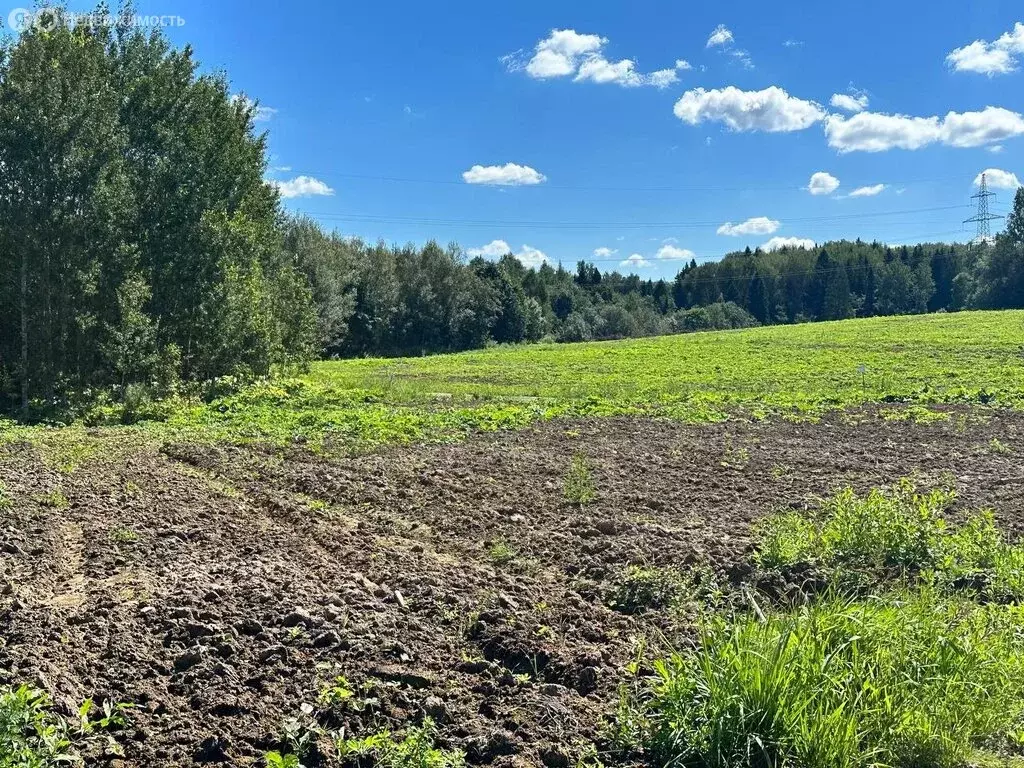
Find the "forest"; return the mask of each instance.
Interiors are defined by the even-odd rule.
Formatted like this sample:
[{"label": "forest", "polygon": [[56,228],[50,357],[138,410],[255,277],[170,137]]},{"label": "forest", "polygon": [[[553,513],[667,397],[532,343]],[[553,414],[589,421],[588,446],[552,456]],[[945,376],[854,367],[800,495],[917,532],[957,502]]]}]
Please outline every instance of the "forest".
[{"label": "forest", "polygon": [[119,398],[141,391],[154,398],[225,378],[246,380],[323,357],[418,355],[541,340],[568,342],[881,315],[1024,306],[1024,191],[1018,190],[1007,228],[991,244],[972,247],[937,243],[895,247],[858,241],[828,242],[818,248],[735,252],[716,262],[685,264],[673,281],[602,272],[589,262],[526,268],[511,253],[495,261],[466,257],[458,246],[372,244],[326,230],[312,219],[287,213],[267,173],[267,137],[256,130],[254,101],[232,92],[225,75],[202,74],[190,48],[176,49],[161,35],[115,22],[30,30],[0,45],[0,395],[0,411],[31,418],[64,413],[99,396]]}]

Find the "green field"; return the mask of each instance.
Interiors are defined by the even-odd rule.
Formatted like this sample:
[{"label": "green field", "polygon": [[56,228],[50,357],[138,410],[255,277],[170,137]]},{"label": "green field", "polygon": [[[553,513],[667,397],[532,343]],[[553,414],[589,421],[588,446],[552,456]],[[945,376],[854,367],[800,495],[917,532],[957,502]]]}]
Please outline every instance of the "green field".
[{"label": "green field", "polygon": [[[301,376],[262,382],[208,403],[173,401],[152,408],[164,421],[147,421],[131,429],[164,436],[207,440],[289,442],[299,439],[312,445],[346,449],[384,443],[458,439],[469,432],[519,428],[539,419],[567,416],[639,415],[702,423],[734,418],[815,418],[828,410],[872,403],[912,404],[971,403],[1013,407],[1024,406],[1024,310],[875,318],[594,343],[528,345],[418,358],[321,361]],[[9,436],[22,430],[9,425],[5,430]],[[928,416],[918,408],[910,416]]]},{"label": "green field", "polygon": [[417,358],[348,360],[317,363],[306,376],[256,386],[208,405],[179,408],[167,426],[200,431],[212,437],[280,441],[300,435],[314,442],[324,439],[367,443],[455,438],[468,430],[514,428],[545,417],[603,415],[648,415],[696,423],[730,418],[813,417],[826,410],[876,402],[927,404],[954,402],[983,403],[1014,407],[1024,404],[1024,311],[1003,311],[878,318],[607,342],[502,347],[460,354]]}]

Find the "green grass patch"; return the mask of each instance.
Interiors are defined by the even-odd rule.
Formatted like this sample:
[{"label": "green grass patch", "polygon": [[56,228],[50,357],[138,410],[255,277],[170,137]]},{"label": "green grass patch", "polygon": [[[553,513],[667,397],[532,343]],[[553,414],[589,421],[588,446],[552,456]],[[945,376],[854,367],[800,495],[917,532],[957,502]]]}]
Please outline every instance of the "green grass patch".
[{"label": "green grass patch", "polygon": [[861,497],[848,487],[809,513],[788,511],[769,517],[760,524],[757,532],[758,548],[754,561],[765,569],[783,569],[804,565],[816,566],[840,575],[858,572],[883,576],[891,572],[947,587],[973,589],[987,599],[1005,601],[1024,600],[1024,547],[1009,543],[995,524],[992,511],[971,512],[961,524],[950,523],[946,512],[957,496],[952,489],[936,489],[922,493],[906,478],[891,489],[876,489]]},{"label": "green grass patch", "polygon": [[[306,375],[259,383],[208,402],[168,401],[160,420],[99,430],[152,438],[285,444],[299,442],[326,452],[348,452],[389,443],[456,440],[471,432],[515,429],[548,418],[637,415],[668,418],[692,424],[777,415],[794,421],[814,421],[827,411],[872,403],[888,403],[882,418],[919,422],[945,418],[934,406],[951,403],[1024,406],[1024,358],[1020,354],[1024,311],[1009,310],[863,319],[604,342],[500,347],[457,354],[401,359],[357,359],[316,363]],[[70,469],[85,459],[83,445],[57,445],[57,462]],[[35,438],[41,432],[0,422],[0,442]]]},{"label": "green grass patch", "polygon": [[1024,730],[1024,608],[945,598],[927,590],[888,598],[856,602],[837,599],[765,618],[712,619],[703,627],[696,650],[676,654],[656,664],[656,675],[640,710],[631,710],[629,723],[637,739],[661,765],[713,768],[754,767],[851,768],[882,766],[964,766],[979,747],[1009,751],[1021,748]]}]

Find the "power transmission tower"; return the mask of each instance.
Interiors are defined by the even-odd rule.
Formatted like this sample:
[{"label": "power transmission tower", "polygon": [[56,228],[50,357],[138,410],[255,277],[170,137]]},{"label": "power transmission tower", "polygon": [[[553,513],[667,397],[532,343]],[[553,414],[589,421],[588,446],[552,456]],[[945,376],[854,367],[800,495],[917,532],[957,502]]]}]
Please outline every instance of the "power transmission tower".
[{"label": "power transmission tower", "polygon": [[989,197],[995,197],[995,193],[988,191],[986,175],[982,172],[979,191],[970,198],[978,200],[976,214],[963,222],[964,224],[971,223],[977,223],[977,234],[972,243],[983,245],[991,241],[989,221],[1005,218],[1001,215],[989,213]]}]

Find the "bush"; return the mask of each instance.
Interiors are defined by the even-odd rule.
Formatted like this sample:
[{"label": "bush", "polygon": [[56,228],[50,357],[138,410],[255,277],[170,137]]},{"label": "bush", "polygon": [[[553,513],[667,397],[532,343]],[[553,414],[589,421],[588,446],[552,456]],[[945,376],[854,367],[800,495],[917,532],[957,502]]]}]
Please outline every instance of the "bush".
[{"label": "bush", "polygon": [[699,650],[678,654],[656,664],[656,675],[642,713],[646,724],[640,731],[657,764],[717,768],[736,766],[800,766],[804,768],[855,768],[873,766],[962,766],[982,740],[1000,746],[1019,740],[1024,708],[1024,636],[1018,631],[1024,616],[1021,606],[977,605],[957,600],[946,601],[925,590],[886,600],[863,602],[832,601],[759,620],[749,616],[731,623],[715,619],[701,631]]},{"label": "bush", "polygon": [[672,317],[671,325],[674,332],[693,332],[711,330],[726,330],[730,329],[755,327],[759,325],[755,317],[733,302],[717,302],[712,304],[678,311]]}]

